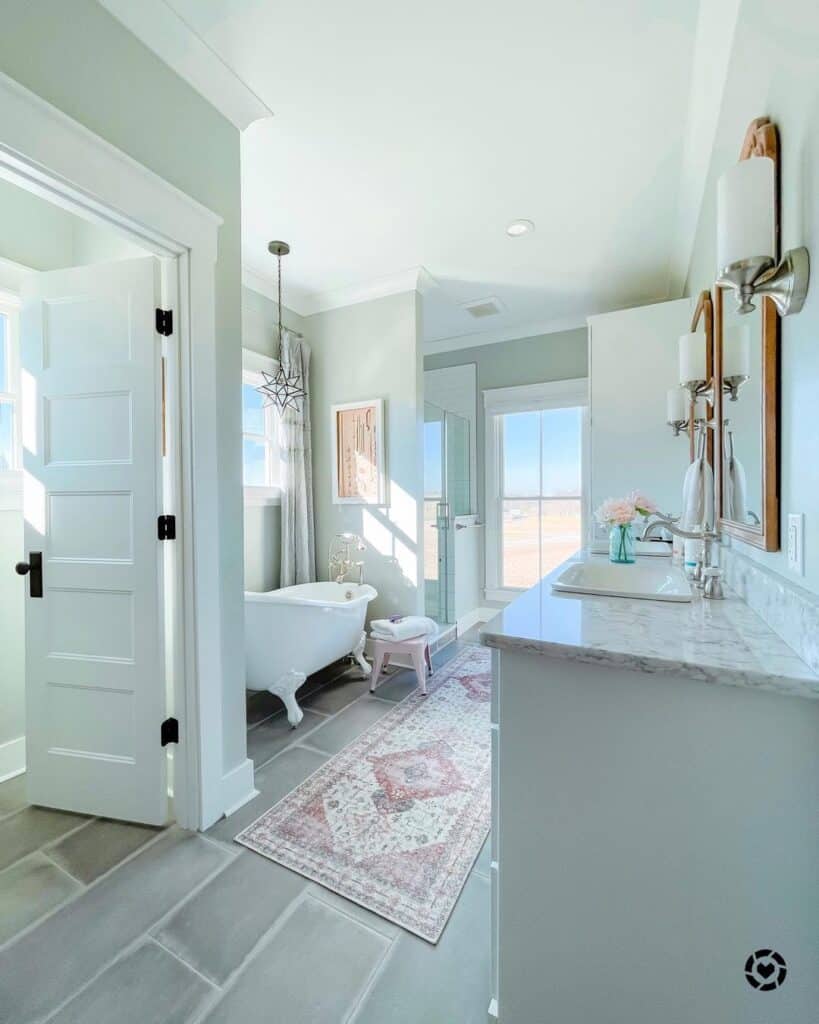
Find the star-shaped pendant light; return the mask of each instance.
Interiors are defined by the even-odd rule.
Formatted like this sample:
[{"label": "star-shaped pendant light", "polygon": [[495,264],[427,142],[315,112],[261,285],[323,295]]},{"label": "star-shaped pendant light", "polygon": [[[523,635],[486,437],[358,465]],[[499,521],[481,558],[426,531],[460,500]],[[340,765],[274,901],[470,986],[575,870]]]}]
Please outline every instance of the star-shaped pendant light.
[{"label": "star-shaped pendant light", "polygon": [[306,391],[301,385],[301,376],[297,373],[288,373],[281,364],[273,375],[261,371],[265,382],[256,389],[270,400],[264,405],[273,405],[281,412],[288,408],[298,411],[300,407],[300,403],[306,396]]},{"label": "star-shaped pendant light", "polygon": [[271,241],[268,246],[269,252],[277,257],[278,312],[279,366],[273,375],[262,371],[264,383],[256,389],[267,399],[265,406],[274,406],[281,415],[288,408],[298,411],[307,394],[302,381],[302,375],[285,364],[282,348],[283,331],[282,322],[281,278],[281,258],[291,250],[287,242],[280,241]]}]

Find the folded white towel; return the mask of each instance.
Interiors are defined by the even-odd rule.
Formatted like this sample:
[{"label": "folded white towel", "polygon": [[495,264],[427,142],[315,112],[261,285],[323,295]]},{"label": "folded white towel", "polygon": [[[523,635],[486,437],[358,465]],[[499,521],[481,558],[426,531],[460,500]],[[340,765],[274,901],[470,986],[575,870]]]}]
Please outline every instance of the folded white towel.
[{"label": "folded white towel", "polygon": [[370,625],[371,635],[377,639],[382,639],[398,641],[410,639],[420,636],[436,634],[438,625],[432,619],[421,616],[407,616],[394,623],[387,619],[373,620]]}]

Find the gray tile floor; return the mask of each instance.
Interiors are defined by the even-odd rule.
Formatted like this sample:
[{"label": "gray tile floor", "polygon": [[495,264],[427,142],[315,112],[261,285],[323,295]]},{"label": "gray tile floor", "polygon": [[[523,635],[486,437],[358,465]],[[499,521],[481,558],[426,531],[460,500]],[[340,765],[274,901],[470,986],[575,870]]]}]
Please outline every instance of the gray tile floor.
[{"label": "gray tile floor", "polygon": [[[401,669],[372,696],[355,671],[334,668],[308,680],[304,722],[290,731],[279,702],[268,694],[252,694],[248,701],[248,750],[256,762],[257,798],[201,836],[174,828],[158,830],[26,806],[22,777],[0,785],[0,1017],[5,1024],[108,1024],[251,1024],[275,1021],[303,1024],[485,1024],[489,995],[489,868],[487,848],[479,857],[438,946],[433,946],[308,880],[233,843],[232,837],[414,689],[414,675]],[[457,652],[454,643],[434,656],[439,665]]]}]

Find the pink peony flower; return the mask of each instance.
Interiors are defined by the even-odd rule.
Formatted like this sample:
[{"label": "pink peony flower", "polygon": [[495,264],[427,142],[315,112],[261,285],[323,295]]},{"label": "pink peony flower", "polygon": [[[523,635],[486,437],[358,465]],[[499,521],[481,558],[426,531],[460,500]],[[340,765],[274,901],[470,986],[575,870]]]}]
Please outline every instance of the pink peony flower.
[{"label": "pink peony flower", "polygon": [[637,513],[645,518],[660,511],[655,501],[638,490],[634,490],[629,496],[628,499],[634,506]]},{"label": "pink peony flower", "polygon": [[607,525],[625,525],[631,523],[636,517],[637,511],[631,497],[617,498],[607,498],[598,508],[595,512],[595,517],[600,524]]}]

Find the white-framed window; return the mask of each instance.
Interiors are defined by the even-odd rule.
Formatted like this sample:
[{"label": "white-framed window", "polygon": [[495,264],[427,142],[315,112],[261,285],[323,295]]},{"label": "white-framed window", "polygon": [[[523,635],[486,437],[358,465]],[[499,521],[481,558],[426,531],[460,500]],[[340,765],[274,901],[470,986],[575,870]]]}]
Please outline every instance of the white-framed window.
[{"label": "white-framed window", "polygon": [[242,401],[242,433],[243,483],[245,504],[255,505],[276,504],[280,502],[280,469],[278,435],[278,416],[272,405],[265,405],[265,397],[256,390],[263,382],[262,371],[273,374],[277,364],[273,359],[243,348]]},{"label": "white-framed window", "polygon": [[486,447],[486,598],[503,601],[530,587],[582,547],[585,539],[588,418],[588,382],[585,378],[484,391]]},{"label": "white-framed window", "polygon": [[19,302],[11,296],[0,296],[0,509],[15,509],[21,507],[22,485],[22,457],[20,435],[19,343],[18,338],[19,316]]}]

